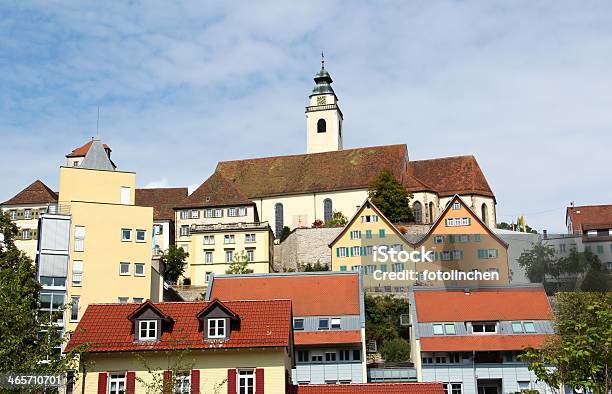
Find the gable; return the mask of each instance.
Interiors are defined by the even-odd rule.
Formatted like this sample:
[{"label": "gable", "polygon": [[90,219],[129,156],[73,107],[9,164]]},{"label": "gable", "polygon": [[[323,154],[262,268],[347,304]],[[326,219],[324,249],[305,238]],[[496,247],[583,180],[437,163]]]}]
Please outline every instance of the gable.
[{"label": "gable", "polygon": [[57,193],[54,192],[41,181],[37,180],[28,186],[11,198],[3,203],[1,205],[11,205],[34,204],[39,204],[56,203],[58,199]]}]

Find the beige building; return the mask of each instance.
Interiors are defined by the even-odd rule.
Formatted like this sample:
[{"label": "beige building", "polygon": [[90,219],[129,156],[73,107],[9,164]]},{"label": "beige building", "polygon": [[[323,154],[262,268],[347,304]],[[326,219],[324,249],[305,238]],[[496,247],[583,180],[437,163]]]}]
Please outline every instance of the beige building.
[{"label": "beige building", "polygon": [[10,199],[0,204],[0,208],[3,212],[7,212],[14,223],[18,226],[19,230],[15,243],[16,247],[25,252],[32,260],[36,260],[36,253],[38,238],[38,220],[40,216],[49,213],[54,213],[57,208],[57,193],[53,191],[40,180],[37,180],[31,184]]},{"label": "beige building", "polygon": [[269,273],[273,262],[273,245],[274,237],[268,223],[260,221],[256,205],[251,201],[230,182],[219,174],[214,174],[185,200],[175,208],[176,234],[176,244],[189,253],[187,269],[183,277],[193,286],[206,286],[211,274],[224,274],[234,260],[244,258],[248,260],[248,267],[256,273]]}]

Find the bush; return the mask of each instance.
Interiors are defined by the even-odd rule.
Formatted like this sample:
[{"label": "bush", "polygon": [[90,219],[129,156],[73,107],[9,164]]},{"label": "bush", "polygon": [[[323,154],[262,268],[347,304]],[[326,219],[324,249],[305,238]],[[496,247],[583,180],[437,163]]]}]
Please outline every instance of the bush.
[{"label": "bush", "polygon": [[397,362],[406,361],[410,359],[410,344],[405,339],[401,338],[396,338],[389,341],[385,342],[382,346],[380,351],[381,355],[385,360],[387,362]]}]

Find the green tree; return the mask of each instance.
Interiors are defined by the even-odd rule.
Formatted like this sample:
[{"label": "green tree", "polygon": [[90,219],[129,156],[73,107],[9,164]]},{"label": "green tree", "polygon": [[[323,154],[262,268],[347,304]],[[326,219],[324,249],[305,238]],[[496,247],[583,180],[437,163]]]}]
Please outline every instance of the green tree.
[{"label": "green tree", "polygon": [[540,283],[544,282],[546,275],[550,275],[554,277],[559,277],[558,265],[556,264],[555,251],[553,247],[545,245],[540,241],[531,247],[531,249],[523,251],[518,260],[519,266],[524,269],[529,280],[534,283]]},{"label": "green tree", "polygon": [[161,253],[160,260],[165,266],[164,276],[165,280],[173,284],[175,284],[183,274],[186,268],[186,259],[189,255],[189,253],[184,251],[182,247],[178,247],[175,245],[171,245],[168,250]]},{"label": "green tree", "polygon": [[226,274],[246,274],[253,273],[253,270],[248,267],[249,262],[247,254],[243,251],[239,254],[237,254],[233,257],[233,261],[226,272]]},{"label": "green tree", "polygon": [[53,316],[39,313],[39,299],[41,287],[36,278],[36,269],[32,260],[15,246],[14,242],[18,229],[6,213],[0,213],[0,232],[4,237],[4,241],[0,248],[0,306],[3,316],[0,322],[0,372],[63,373],[76,367],[76,357],[85,347],[77,348],[62,357],[59,350],[60,346],[65,343],[67,339],[53,322],[59,318],[62,311]]},{"label": "green tree", "polygon": [[397,223],[403,223],[414,222],[414,215],[412,210],[409,205],[409,201],[413,196],[396,180],[391,171],[384,169],[370,185],[368,191],[369,198],[376,207],[381,210],[384,215],[392,222]]},{"label": "green tree", "polygon": [[388,295],[384,296],[374,296],[366,295],[364,299],[366,322],[366,332],[367,340],[376,340],[377,343],[383,345],[387,342],[398,338],[407,337],[408,333],[406,328],[400,326],[400,316],[409,313],[409,304],[405,301]]},{"label": "green tree", "polygon": [[282,242],[290,235],[291,231],[289,227],[288,226],[284,226],[282,229],[280,236],[280,242]]},{"label": "green tree", "polygon": [[386,362],[397,362],[406,361],[410,359],[410,345],[408,341],[402,338],[395,338],[388,341],[383,344],[380,350],[381,355]]},{"label": "green tree", "polygon": [[529,369],[533,371],[539,380],[543,381],[553,388],[566,384],[574,388],[590,389],[596,394],[607,394],[612,388],[612,296],[608,293],[585,293],[558,293],[554,316],[554,323],[556,335],[549,339],[540,349],[528,349],[520,358],[529,362]]},{"label": "green tree", "polygon": [[309,263],[301,265],[301,271],[306,272],[328,271],[329,271],[329,267],[328,266],[317,261],[317,262],[313,263]]},{"label": "green tree", "polygon": [[332,215],[332,217],[329,221],[325,222],[325,227],[341,227],[345,226],[348,222],[348,220],[344,214],[342,212],[338,211],[334,211]]}]

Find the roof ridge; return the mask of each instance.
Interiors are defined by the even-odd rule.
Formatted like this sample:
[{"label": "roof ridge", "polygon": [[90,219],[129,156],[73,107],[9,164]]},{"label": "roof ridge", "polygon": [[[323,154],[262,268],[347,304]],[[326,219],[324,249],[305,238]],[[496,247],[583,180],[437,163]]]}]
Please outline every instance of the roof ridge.
[{"label": "roof ridge", "polygon": [[412,162],[435,161],[433,160],[436,160],[455,159],[460,158],[472,158],[476,160],[476,157],[472,154],[465,154],[465,155],[445,156],[428,159],[410,160],[409,163]]}]

